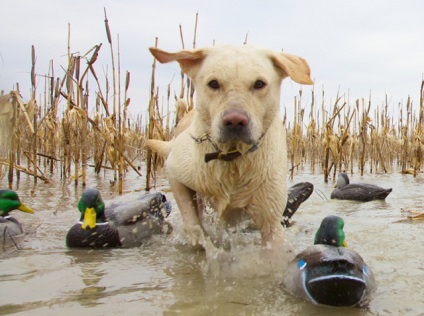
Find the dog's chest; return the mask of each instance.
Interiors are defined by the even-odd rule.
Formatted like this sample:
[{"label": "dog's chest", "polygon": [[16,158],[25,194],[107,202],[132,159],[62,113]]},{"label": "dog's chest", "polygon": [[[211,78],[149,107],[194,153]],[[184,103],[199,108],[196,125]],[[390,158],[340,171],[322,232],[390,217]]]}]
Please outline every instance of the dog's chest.
[{"label": "dog's chest", "polygon": [[211,199],[221,206],[218,208],[242,208],[248,205],[252,196],[264,182],[266,178],[266,172],[257,172],[257,169],[251,166],[251,162],[235,164],[236,163],[221,162],[215,161],[204,167],[203,177],[199,177],[196,185],[197,191],[207,198]]}]

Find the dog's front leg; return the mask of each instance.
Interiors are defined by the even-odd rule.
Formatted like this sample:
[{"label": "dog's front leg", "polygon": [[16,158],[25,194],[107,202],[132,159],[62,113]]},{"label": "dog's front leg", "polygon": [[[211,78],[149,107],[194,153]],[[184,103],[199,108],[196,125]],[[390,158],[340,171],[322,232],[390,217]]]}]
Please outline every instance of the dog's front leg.
[{"label": "dog's front leg", "polygon": [[199,216],[198,204],[196,196],[196,192],[187,187],[176,180],[170,180],[171,190],[172,188],[173,195],[176,201],[182,217],[185,232],[189,241],[193,246],[204,245],[205,237],[204,232]]},{"label": "dog's front leg", "polygon": [[284,233],[283,228],[279,220],[278,222],[272,223],[266,225],[261,228],[261,237],[262,245],[263,247],[268,246],[272,248],[278,247],[282,246],[282,245],[284,241]]},{"label": "dog's front leg", "polygon": [[265,205],[259,208],[251,206],[247,208],[247,212],[257,226],[261,233],[261,237],[262,247],[272,247],[270,248],[278,247],[282,245],[284,241],[284,231],[279,219],[281,217],[278,211],[274,211],[268,204],[269,209]]}]

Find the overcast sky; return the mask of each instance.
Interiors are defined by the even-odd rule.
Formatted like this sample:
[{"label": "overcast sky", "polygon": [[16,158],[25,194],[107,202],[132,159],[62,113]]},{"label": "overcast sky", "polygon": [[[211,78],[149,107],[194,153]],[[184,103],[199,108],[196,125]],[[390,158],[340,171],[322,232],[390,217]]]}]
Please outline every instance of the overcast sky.
[{"label": "overcast sky", "polygon": [[[409,94],[418,110],[420,86],[424,71],[424,0],[395,1],[391,0],[322,0],[276,0],[272,1],[228,0],[203,1],[119,0],[112,1],[88,0],[0,0],[2,11],[0,22],[0,90],[7,92],[13,89],[18,81],[24,100],[29,99],[31,60],[31,45],[34,45],[37,58],[36,73],[42,75],[47,74],[50,60],[54,62],[55,77],[63,78],[64,70],[60,67],[66,67],[68,22],[71,28],[71,52],[83,55],[95,45],[103,43],[95,69],[101,78],[107,70],[111,81],[111,59],[104,26],[104,8],[106,8],[115,50],[117,50],[117,38],[119,34],[121,72],[129,71],[131,75],[129,94],[131,98],[130,113],[145,113],[149,98],[152,57],[147,48],[154,45],[156,36],[159,40],[158,47],[175,52],[182,47],[179,30],[180,23],[183,29],[186,48],[192,48],[195,17],[199,13],[196,47],[210,46],[214,43],[242,44],[248,33],[248,43],[288,52],[304,57],[310,65],[318,102],[321,102],[321,94],[324,87],[326,103],[334,102],[337,93],[349,95],[352,105],[356,98],[367,98],[372,93],[372,101],[375,106],[382,104],[387,93],[390,106],[397,109],[398,102],[405,104]],[[172,90],[179,93],[179,68],[177,63],[157,66],[157,83],[164,95],[168,85],[174,76]],[[291,109],[293,97],[299,91],[299,85],[286,78],[283,84],[281,105]],[[44,80],[42,76],[37,76],[37,95],[44,91]],[[304,94],[308,99],[312,88],[304,87]],[[90,89],[96,91],[95,82],[91,78]]]}]

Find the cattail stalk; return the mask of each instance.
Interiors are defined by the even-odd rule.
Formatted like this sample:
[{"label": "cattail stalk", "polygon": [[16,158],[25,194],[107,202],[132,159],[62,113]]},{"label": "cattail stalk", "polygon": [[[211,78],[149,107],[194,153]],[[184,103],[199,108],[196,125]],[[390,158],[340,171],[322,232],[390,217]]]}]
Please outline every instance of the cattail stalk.
[{"label": "cattail stalk", "polygon": [[[155,120],[154,113],[155,86],[156,59],[154,57],[152,66],[151,83],[150,95],[149,106],[149,116],[148,135],[148,139],[153,139],[154,131],[154,124]],[[150,190],[150,179],[152,171],[152,153],[150,149],[147,149],[146,166],[147,170],[146,179],[146,191]],[[155,48],[158,44],[158,39],[156,36],[155,41]]]},{"label": "cattail stalk", "polygon": [[[33,123],[32,143],[33,151],[33,161],[34,179],[34,183],[37,183],[37,136],[35,132],[35,130],[36,132],[38,127],[37,120],[37,113],[34,114]],[[36,87],[35,66],[36,62],[35,49],[33,45],[32,48],[32,61],[31,76],[32,92],[31,99],[34,100],[34,101],[36,105]]]}]

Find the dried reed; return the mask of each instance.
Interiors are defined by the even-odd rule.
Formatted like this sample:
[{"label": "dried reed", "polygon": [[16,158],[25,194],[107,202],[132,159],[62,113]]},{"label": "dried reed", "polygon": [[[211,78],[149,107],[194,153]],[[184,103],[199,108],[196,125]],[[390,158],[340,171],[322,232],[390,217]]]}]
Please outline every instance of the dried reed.
[{"label": "dried reed", "polygon": [[[104,87],[97,76],[96,63],[103,44],[95,45],[83,55],[71,54],[71,29],[68,25],[68,64],[64,69],[64,77],[55,79],[53,63],[49,65],[49,72],[45,77],[44,100],[37,100],[36,94],[35,47],[31,52],[31,99],[24,104],[17,89],[0,97],[0,179],[7,173],[10,188],[13,182],[13,172],[23,172],[47,182],[50,175],[60,169],[62,178],[72,180],[77,186],[81,177],[83,187],[87,182],[87,166],[93,166],[96,173],[100,173],[102,168],[114,168],[114,184],[118,179],[118,192],[123,192],[125,174],[129,165],[141,177],[140,169],[133,164],[137,158],[146,164],[146,190],[152,188],[151,178],[155,179],[155,172],[164,162],[149,151],[144,155],[144,139],[149,138],[168,140],[172,137],[175,125],[194,105],[195,90],[190,80],[181,72],[180,92],[175,97],[175,111],[171,109],[171,82],[164,90],[166,95],[162,97],[155,81],[156,73],[156,60],[152,65],[151,81],[148,117],[137,116],[136,120],[130,120],[128,115],[130,74],[127,70],[124,80],[123,100],[121,100],[121,76],[119,38],[118,43],[117,73],[115,69],[115,59],[109,22],[105,11],[105,25],[112,66],[112,98],[109,98],[109,80],[106,75]],[[400,172],[416,176],[423,171],[424,155],[423,125],[424,121],[424,79],[420,87],[420,106],[416,111],[409,96],[405,105],[399,103],[397,110],[390,113],[387,99],[381,106],[372,105],[370,93],[367,103],[363,98],[351,101],[337,94],[335,102],[327,103],[323,88],[321,106],[316,106],[315,87],[311,89],[311,103],[306,105],[302,87],[293,102],[294,117],[288,118],[286,109],[282,122],[287,128],[288,157],[290,162],[290,179],[294,179],[295,171],[307,164],[311,173],[322,172],[325,181],[334,180],[337,171],[360,172],[362,176],[367,172]],[[94,81],[95,99],[94,112],[90,115],[90,82]],[[196,47],[198,20],[196,13],[192,48]],[[66,107],[62,115],[59,110],[60,100],[66,100]],[[182,28],[180,24],[181,47],[185,48]],[[27,160],[27,166],[23,167],[21,157]],[[42,157],[44,164],[37,163],[37,157]],[[106,156],[113,167],[106,166]],[[155,46],[159,43],[156,37]]]}]

